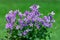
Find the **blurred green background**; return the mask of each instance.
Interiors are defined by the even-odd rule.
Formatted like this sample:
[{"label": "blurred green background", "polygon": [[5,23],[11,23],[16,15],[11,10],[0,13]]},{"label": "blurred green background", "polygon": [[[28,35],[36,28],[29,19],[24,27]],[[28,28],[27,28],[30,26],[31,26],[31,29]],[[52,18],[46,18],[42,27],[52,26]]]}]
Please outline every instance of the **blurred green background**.
[{"label": "blurred green background", "polygon": [[54,23],[52,28],[51,29],[53,33],[51,35],[51,40],[60,40],[60,0],[0,0],[0,38],[4,38],[6,34],[6,30],[5,27],[6,21],[5,16],[10,10],[14,10],[18,9],[22,12],[24,12],[26,10],[30,10],[29,7],[34,4],[38,4],[40,7],[39,11],[45,15],[47,15],[49,12],[54,11],[55,13],[55,14],[54,18],[56,22]]}]

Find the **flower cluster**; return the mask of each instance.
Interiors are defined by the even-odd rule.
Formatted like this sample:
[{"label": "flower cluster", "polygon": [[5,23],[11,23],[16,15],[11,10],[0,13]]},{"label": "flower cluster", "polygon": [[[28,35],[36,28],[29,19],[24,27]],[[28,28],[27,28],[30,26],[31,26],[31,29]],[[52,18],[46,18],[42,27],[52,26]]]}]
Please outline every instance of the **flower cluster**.
[{"label": "flower cluster", "polygon": [[[30,7],[31,11],[25,11],[24,14],[22,13],[18,10],[12,11],[13,10],[9,11],[10,12],[6,15],[7,25],[6,23],[6,28],[12,30],[14,29],[19,30],[24,30],[20,33],[23,35],[27,35],[28,32],[32,31],[32,30],[35,26],[37,30],[38,28],[38,30],[42,27],[47,27],[48,28],[52,27],[52,24],[56,21],[53,19],[53,15],[56,14],[52,11],[48,16],[40,17],[43,15],[37,10],[39,9],[39,5],[34,5]],[[17,16],[18,14],[19,18],[17,20]],[[24,29],[25,28],[27,29]],[[31,28],[32,28],[32,29],[31,30]]]}]

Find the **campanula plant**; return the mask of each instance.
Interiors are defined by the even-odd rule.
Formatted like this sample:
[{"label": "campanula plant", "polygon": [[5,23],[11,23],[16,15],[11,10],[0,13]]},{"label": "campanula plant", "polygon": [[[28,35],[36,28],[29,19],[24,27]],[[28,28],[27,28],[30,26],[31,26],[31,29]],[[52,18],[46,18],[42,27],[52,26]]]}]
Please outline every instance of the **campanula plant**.
[{"label": "campanula plant", "polygon": [[[22,13],[18,10],[12,11],[14,10],[9,11],[8,15],[7,13],[6,16],[7,23],[6,24],[7,34],[6,38],[9,40],[34,40],[39,39],[37,40],[45,39],[46,40],[46,37],[49,37],[50,40],[50,33],[48,29],[50,29],[55,21],[53,17],[55,13],[52,11],[49,15],[41,17],[43,15],[37,10],[39,9],[39,5],[33,5],[31,6],[30,7],[31,11],[26,11],[23,13]],[[17,17],[18,15],[18,19]]]}]

